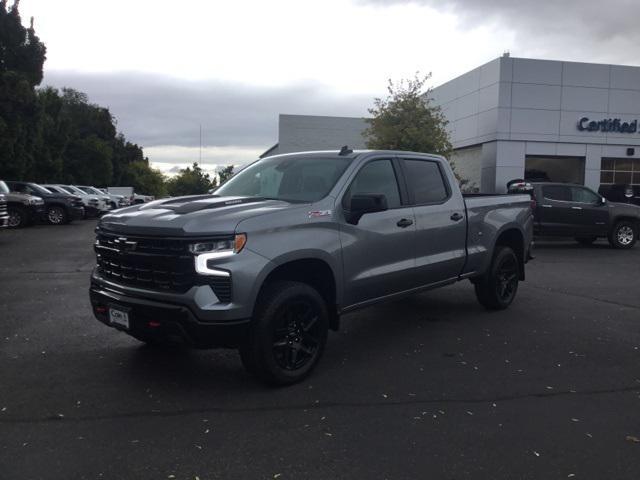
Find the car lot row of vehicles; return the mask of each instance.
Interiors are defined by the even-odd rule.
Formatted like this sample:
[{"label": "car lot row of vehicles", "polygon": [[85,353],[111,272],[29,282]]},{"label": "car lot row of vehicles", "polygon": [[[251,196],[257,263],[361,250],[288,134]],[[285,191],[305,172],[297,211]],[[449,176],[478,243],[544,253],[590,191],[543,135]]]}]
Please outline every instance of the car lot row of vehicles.
[{"label": "car lot row of vehicles", "polygon": [[77,219],[94,217],[98,217],[110,211],[125,207],[135,203],[143,203],[150,200],[142,195],[141,200],[137,199],[131,187],[122,187],[131,189],[131,195],[121,195],[106,189],[99,189],[94,186],[54,184],[41,184],[23,181],[6,181],[0,180],[0,227],[20,228],[42,221],[55,225],[65,224]]}]

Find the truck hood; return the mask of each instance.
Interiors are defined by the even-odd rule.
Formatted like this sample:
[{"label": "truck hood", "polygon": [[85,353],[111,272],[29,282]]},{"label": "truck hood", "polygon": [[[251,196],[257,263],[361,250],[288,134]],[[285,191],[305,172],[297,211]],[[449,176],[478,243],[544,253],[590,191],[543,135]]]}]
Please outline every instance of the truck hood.
[{"label": "truck hood", "polygon": [[158,200],[118,210],[104,216],[99,223],[101,228],[120,233],[144,235],[185,236],[206,236],[224,234],[233,234],[239,222],[248,218],[293,207],[291,203],[278,200],[269,200],[258,197],[221,197],[213,195],[200,195]]},{"label": "truck hood", "polygon": [[608,202],[608,205],[612,214],[616,216],[625,215],[636,218],[640,219],[640,206],[635,205],[626,203]]}]

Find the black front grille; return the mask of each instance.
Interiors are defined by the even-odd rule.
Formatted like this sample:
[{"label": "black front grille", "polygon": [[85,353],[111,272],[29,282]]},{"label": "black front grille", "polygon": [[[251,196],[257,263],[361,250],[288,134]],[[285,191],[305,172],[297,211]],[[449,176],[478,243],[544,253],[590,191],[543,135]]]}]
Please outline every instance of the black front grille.
[{"label": "black front grille", "polygon": [[95,247],[99,271],[105,278],[119,284],[151,290],[183,293],[195,285],[210,285],[219,300],[226,303],[231,301],[231,277],[210,277],[198,275],[195,271],[193,255],[188,251],[188,246],[191,241],[158,237],[126,236],[98,230]]},{"label": "black front grille", "polygon": [[7,201],[2,198],[0,198],[0,217],[6,216],[7,214]]}]

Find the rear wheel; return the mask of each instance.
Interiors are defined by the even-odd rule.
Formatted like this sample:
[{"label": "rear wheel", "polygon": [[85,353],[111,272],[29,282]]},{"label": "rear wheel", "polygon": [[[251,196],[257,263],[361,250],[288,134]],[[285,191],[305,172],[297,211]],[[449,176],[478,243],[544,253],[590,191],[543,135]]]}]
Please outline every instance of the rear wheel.
[{"label": "rear wheel", "polygon": [[24,208],[18,207],[14,207],[12,206],[8,208],[9,219],[8,222],[8,228],[21,228],[27,226],[29,223],[29,218],[28,214]]},{"label": "rear wheel", "polygon": [[269,286],[261,296],[246,340],[240,348],[241,359],[245,368],[266,383],[273,385],[286,385],[295,383],[305,378],[313,369],[322,356],[327,339],[329,322],[326,304],[320,294],[310,286],[299,282],[283,281]]},{"label": "rear wheel", "polygon": [[493,310],[499,310],[507,308],[513,301],[517,293],[519,278],[519,265],[517,257],[513,250],[509,247],[505,246],[497,246],[491,265],[487,274],[475,284],[475,292],[478,300],[485,308]]},{"label": "rear wheel", "polygon": [[586,246],[593,244],[597,239],[597,237],[593,236],[589,236],[591,237],[576,237],[575,240],[580,244]]},{"label": "rear wheel", "polygon": [[626,220],[621,220],[615,224],[609,235],[609,242],[614,248],[621,249],[625,249],[632,248],[636,242],[638,235],[638,231],[636,223]]},{"label": "rear wheel", "polygon": [[54,205],[48,208],[47,213],[47,219],[50,224],[56,225],[60,225],[68,223],[69,219],[66,211],[63,207]]}]

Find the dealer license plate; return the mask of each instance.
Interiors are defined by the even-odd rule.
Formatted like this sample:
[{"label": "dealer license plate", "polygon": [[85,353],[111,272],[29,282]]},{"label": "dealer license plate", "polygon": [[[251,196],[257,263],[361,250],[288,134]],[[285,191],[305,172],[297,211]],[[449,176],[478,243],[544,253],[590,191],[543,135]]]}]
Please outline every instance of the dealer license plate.
[{"label": "dealer license plate", "polygon": [[109,320],[112,325],[116,325],[124,328],[129,330],[129,316],[127,312],[113,308],[109,308]]}]

